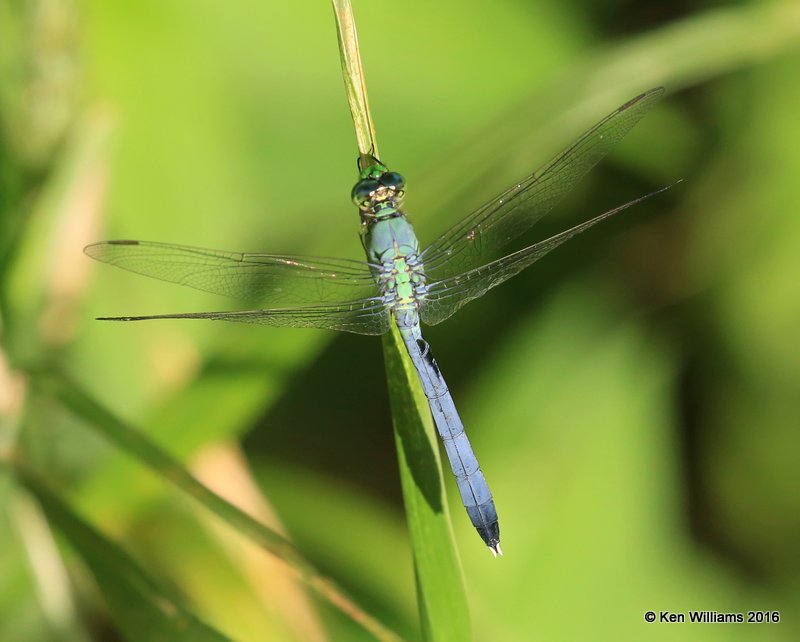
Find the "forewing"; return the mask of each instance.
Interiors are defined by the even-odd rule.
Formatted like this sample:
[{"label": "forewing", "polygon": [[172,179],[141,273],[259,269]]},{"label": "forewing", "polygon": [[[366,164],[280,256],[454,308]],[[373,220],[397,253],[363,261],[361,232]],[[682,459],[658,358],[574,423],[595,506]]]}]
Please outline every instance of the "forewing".
[{"label": "forewing", "polygon": [[527,230],[552,209],[561,198],[628,133],[643,116],[664,94],[664,88],[655,88],[627,102],[583,134],[577,141],[538,171],[513,186],[468,216],[442,235],[423,251],[422,258],[426,273],[431,280],[441,280],[465,272],[497,256],[498,251]]},{"label": "forewing", "polygon": [[367,264],[351,260],[280,255],[228,252],[162,243],[141,241],[107,241],[86,246],[84,252],[92,258],[142,275],[268,306],[312,305],[329,302],[349,301],[378,295],[378,288]]}]

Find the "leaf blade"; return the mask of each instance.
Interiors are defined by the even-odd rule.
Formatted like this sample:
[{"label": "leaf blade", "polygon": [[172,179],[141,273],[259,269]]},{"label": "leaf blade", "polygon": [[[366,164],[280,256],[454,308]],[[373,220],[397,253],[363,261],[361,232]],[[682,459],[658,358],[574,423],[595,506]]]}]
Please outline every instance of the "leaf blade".
[{"label": "leaf blade", "polygon": [[227,501],[197,480],[181,463],[150,440],[142,433],[127,425],[97,402],[62,372],[30,371],[31,380],[37,389],[59,400],[64,407],[79,417],[122,450],[193,498],[236,530],[285,562],[294,573],[324,599],[365,628],[377,639],[383,642],[398,642],[400,638],[357,604],[331,579],[319,573],[286,538]]},{"label": "leaf blade", "polygon": [[461,641],[471,639],[469,611],[461,566],[454,540],[444,489],[438,441],[426,399],[419,383],[415,369],[407,355],[397,329],[393,327],[391,332],[383,336],[383,347],[395,439],[406,514],[413,551],[420,616],[425,639],[431,641]]},{"label": "leaf blade", "polygon": [[65,537],[85,562],[95,579],[109,607],[109,611],[125,636],[132,641],[145,640],[156,642],[232,642],[232,640],[201,620],[185,605],[180,597],[148,573],[121,547],[93,528],[56,495],[41,479],[22,464],[16,463],[14,467],[18,478],[38,501],[48,519]]}]

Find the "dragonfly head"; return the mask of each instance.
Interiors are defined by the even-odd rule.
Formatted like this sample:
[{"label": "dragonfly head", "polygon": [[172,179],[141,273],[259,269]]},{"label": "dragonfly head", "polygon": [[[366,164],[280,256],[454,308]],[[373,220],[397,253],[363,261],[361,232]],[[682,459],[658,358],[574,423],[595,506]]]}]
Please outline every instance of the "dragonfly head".
[{"label": "dragonfly head", "polygon": [[387,167],[380,163],[376,158],[373,162],[362,170],[360,179],[353,188],[351,195],[353,201],[359,208],[363,212],[377,211],[386,207],[396,208],[401,204],[404,196],[405,180],[403,176],[396,172],[389,171]]}]

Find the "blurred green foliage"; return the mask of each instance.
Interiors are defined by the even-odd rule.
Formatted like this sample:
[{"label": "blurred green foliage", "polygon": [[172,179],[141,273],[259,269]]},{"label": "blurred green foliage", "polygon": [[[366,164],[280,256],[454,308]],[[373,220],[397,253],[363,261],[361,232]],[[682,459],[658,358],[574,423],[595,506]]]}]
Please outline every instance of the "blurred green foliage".
[{"label": "blurred green foliage", "polygon": [[[448,488],[476,638],[507,641],[592,639],[797,640],[800,591],[800,292],[795,275],[800,248],[800,11],[796,2],[440,2],[356,3],[362,51],[383,158],[409,179],[408,211],[424,241],[536,166],[616,105],[658,83],[674,91],[534,234],[539,238],[681,177],[683,184],[577,239],[428,333],[498,502],[506,558],[493,560],[463,517],[453,483]],[[95,432],[48,395],[35,394],[22,372],[31,365],[67,371],[104,404],[188,465],[200,479],[292,539],[299,550],[376,618],[407,639],[420,639],[413,570],[403,515],[380,348],[369,338],[207,323],[100,324],[98,315],[209,310],[236,303],[90,264],[80,248],[102,238],[140,238],[230,249],[360,257],[356,215],[347,197],[356,172],[352,127],[345,102],[331,12],[327,3],[30,0],[0,5],[0,462],[0,641],[137,639],[125,623],[139,605],[109,592],[44,496],[127,550],[132,561],[209,627],[234,640],[367,640],[370,634],[302,586],[277,562]],[[646,624],[644,611],[782,611],[780,624]],[[25,462],[51,489],[36,501],[13,474],[13,461]]]}]

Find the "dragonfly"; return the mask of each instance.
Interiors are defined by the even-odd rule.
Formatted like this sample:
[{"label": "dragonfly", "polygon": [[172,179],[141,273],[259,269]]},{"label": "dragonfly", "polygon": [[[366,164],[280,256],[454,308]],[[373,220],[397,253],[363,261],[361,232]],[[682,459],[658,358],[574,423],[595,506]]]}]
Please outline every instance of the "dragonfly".
[{"label": "dragonfly", "polygon": [[660,86],[634,97],[593,126],[552,160],[470,214],[423,248],[402,208],[406,187],[405,178],[368,153],[359,157],[360,176],[350,195],[360,214],[360,233],[367,261],[274,254],[230,252],[163,243],[132,240],[113,240],[89,245],[84,250],[90,257],[135,273],[251,302],[258,308],[238,311],[182,313],[99,318],[114,321],[136,321],[162,319],[204,319],[261,324],[266,326],[315,328],[378,336],[396,326],[417,373],[469,519],[494,556],[501,555],[499,523],[495,503],[440,368],[421,332],[421,322],[432,326],[446,320],[464,306],[515,275],[569,239],[617,213],[667,189],[663,188],[617,207],[555,235],[504,255],[502,250],[550,211],[573,186],[615,146],[665,93]]}]

